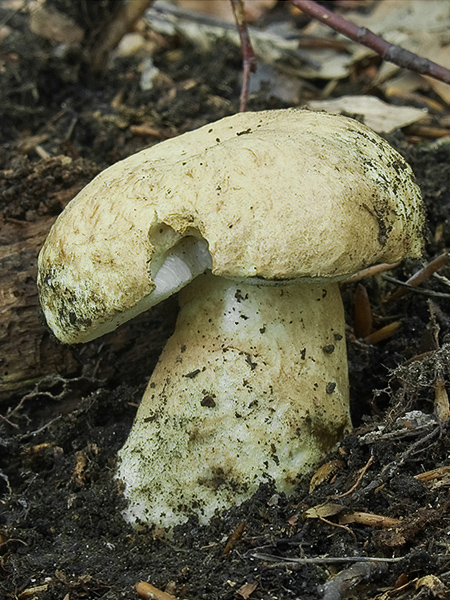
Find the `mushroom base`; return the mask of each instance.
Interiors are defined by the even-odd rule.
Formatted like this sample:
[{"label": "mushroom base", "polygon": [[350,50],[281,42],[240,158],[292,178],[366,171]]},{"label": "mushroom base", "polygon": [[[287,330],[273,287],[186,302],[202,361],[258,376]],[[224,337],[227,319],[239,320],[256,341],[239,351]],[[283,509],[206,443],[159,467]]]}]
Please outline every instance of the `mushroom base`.
[{"label": "mushroom base", "polygon": [[124,517],[131,522],[144,522],[170,528],[195,514],[203,524],[217,511],[239,504],[253,494],[261,483],[273,481],[279,491],[288,493],[294,489],[299,476],[307,472],[327,454],[350,426],[347,367],[343,307],[337,283],[296,283],[279,287],[238,283],[208,274],[198,277],[180,293],[180,311],[175,331],[164,349],[146,390],[128,440],[121,451],[117,477],[123,481],[129,504]]}]

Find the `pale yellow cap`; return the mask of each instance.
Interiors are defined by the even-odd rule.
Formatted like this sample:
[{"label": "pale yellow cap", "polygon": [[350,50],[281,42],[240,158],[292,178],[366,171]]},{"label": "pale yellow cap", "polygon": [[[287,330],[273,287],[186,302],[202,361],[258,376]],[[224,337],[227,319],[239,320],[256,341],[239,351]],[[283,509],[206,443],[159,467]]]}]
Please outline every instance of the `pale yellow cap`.
[{"label": "pale yellow cap", "polygon": [[186,236],[194,240],[205,240],[209,249],[212,272],[217,276],[263,280],[339,279],[379,261],[394,262],[408,256],[420,256],[424,219],[421,196],[410,166],[384,139],[357,121],[342,116],[292,109],[236,114],[137,153],[103,171],[72,200],[54,224],[40,254],[38,283],[45,316],[57,337],[66,342],[81,342],[102,334],[152,305],[153,277],[169,252]]}]

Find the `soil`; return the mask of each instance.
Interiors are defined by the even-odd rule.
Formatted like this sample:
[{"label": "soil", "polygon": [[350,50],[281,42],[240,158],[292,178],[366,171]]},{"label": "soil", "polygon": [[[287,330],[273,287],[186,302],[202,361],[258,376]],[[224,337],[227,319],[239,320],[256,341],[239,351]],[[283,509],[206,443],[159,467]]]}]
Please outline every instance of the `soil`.
[{"label": "soil", "polygon": [[[355,427],[318,471],[299,478],[298,490],[288,498],[265,485],[246,503],[217,516],[205,527],[192,520],[176,529],[170,538],[151,528],[132,529],[120,516],[125,501],[114,477],[116,455],[127,436],[148,377],[175,322],[176,301],[168,301],[107,337],[76,348],[62,347],[47,331],[33,291],[38,247],[33,247],[12,284],[21,292],[21,272],[26,272],[29,304],[16,313],[2,312],[3,321],[30,310],[36,327],[28,336],[40,336],[54,362],[28,371],[33,374],[1,389],[0,404],[0,598],[26,600],[137,599],[136,584],[145,581],[176,597],[191,600],[246,598],[253,600],[341,598],[450,598],[450,473],[446,388],[450,375],[449,268],[446,264],[413,292],[387,303],[383,301],[398,287],[380,275],[363,281],[371,306],[375,330],[397,322],[400,328],[374,344],[354,335],[355,282],[341,286],[347,314],[352,413]],[[13,32],[1,44],[0,129],[0,203],[3,232],[45,223],[45,231],[72,195],[105,166],[154,143],[239,110],[241,63],[239,51],[221,42],[205,53],[174,37],[162,40],[153,60],[160,73],[152,90],[140,90],[141,56],[119,58],[99,76],[90,77],[85,53],[56,53],[56,46],[30,31],[26,18],[17,13],[8,20]],[[427,213],[427,239],[423,261],[406,261],[388,274],[401,282],[450,246],[450,144],[412,138],[399,130],[387,138],[410,162],[423,192]],[[250,97],[250,110],[286,106],[263,91]],[[7,334],[19,352],[28,339],[23,330],[15,337]],[[333,94],[348,93],[349,81],[339,84]],[[376,557],[376,562],[354,562],[354,557]],[[147,136],[137,132],[142,124],[153,130]],[[331,589],[327,580],[340,572]],[[355,80],[352,91],[362,93]],[[0,367],[10,360],[4,354]]]}]

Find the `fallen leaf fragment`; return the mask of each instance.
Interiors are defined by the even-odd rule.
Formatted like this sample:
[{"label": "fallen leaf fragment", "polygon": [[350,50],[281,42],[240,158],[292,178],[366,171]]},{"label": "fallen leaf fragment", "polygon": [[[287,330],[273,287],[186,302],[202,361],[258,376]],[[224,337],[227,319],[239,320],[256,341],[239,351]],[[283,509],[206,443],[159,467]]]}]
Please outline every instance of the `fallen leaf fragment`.
[{"label": "fallen leaf fragment", "polygon": [[420,109],[407,106],[394,106],[384,102],[374,96],[362,95],[348,96],[350,95],[330,100],[321,100],[309,102],[307,106],[314,110],[323,110],[332,113],[355,115],[363,118],[364,123],[379,133],[389,133],[396,129],[402,128],[422,120],[427,117],[427,113]]},{"label": "fallen leaf fragment", "polygon": [[53,43],[59,43],[74,44],[81,43],[84,37],[84,30],[77,26],[73,20],[65,14],[60,12],[54,8],[42,4],[37,6],[35,10],[32,10],[30,17],[30,28],[32,32],[49,40]]},{"label": "fallen leaf fragment", "polygon": [[426,125],[418,124],[412,124],[409,126],[407,131],[408,137],[415,136],[421,138],[444,138],[450,136],[450,129],[446,128]]},{"label": "fallen leaf fragment", "polygon": [[303,519],[321,519],[336,515],[342,513],[345,509],[345,507],[339,504],[331,503],[326,503],[312,507],[306,510],[303,514]]},{"label": "fallen leaf fragment", "polygon": [[256,582],[252,583],[247,582],[236,591],[236,594],[240,595],[244,600],[247,600],[253,592],[256,589],[258,584]]},{"label": "fallen leaf fragment", "polygon": [[387,339],[394,335],[400,329],[401,325],[401,321],[395,321],[375,331],[369,335],[365,338],[365,342],[372,345],[378,343]]},{"label": "fallen leaf fragment", "polygon": [[450,410],[448,394],[446,389],[444,379],[438,378],[435,383],[435,401],[434,405],[435,409],[435,413],[438,419],[442,423],[447,423],[450,419]]},{"label": "fallen leaf fragment", "polygon": [[48,590],[49,584],[44,584],[42,585],[35,586],[28,588],[27,588],[21,592],[18,596],[19,600],[25,600],[31,598],[36,597],[36,594],[39,594],[44,592]]},{"label": "fallen leaf fragment", "polygon": [[426,575],[418,580],[416,583],[416,590],[426,588],[433,598],[442,599],[448,599],[450,594],[450,590],[437,576],[433,575]]}]

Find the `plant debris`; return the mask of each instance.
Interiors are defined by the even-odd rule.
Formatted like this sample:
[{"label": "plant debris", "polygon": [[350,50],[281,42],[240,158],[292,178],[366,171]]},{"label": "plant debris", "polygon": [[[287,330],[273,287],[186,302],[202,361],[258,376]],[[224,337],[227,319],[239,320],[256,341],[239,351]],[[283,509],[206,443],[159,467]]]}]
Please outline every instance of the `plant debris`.
[{"label": "plant debris", "polygon": [[[450,528],[450,452],[448,390],[450,378],[450,313],[448,300],[450,267],[446,258],[450,242],[450,143],[445,129],[450,127],[450,111],[445,88],[396,68],[388,78],[384,63],[370,53],[357,58],[355,45],[325,32],[286,2],[271,2],[250,24],[277,41],[294,39],[296,52],[287,47],[271,65],[260,62],[250,81],[248,110],[277,108],[357,94],[375,96],[389,104],[418,108],[426,112],[428,132],[412,124],[383,135],[412,165],[428,209],[424,259],[386,266],[393,281],[374,268],[362,279],[370,308],[371,333],[353,328],[356,280],[343,283],[354,429],[316,471],[300,479],[296,490],[289,498],[266,484],[247,502],[213,518],[207,527],[193,519],[174,530],[171,539],[155,528],[131,528],[123,521],[124,497],[114,475],[117,453],[126,440],[148,377],[175,322],[176,303],[169,301],[101,340],[74,347],[61,346],[48,332],[39,309],[35,287],[37,252],[53,220],[78,189],[108,165],[136,151],[239,110],[242,68],[240,48],[216,36],[201,48],[179,30],[165,33],[149,26],[145,15],[135,26],[133,51],[116,50],[95,79],[88,72],[89,53],[98,31],[111,13],[110,1],[92,3],[49,0],[45,3],[68,16],[77,27],[75,41],[45,36],[30,29],[29,3],[9,0],[0,6],[1,79],[0,94],[0,311],[0,597],[9,600],[136,600],[151,597],[208,600],[301,598],[305,600],[358,597],[376,600],[448,598],[450,586],[449,532]],[[386,2],[360,2],[355,16],[339,1],[335,9],[389,37],[379,24]],[[404,26],[411,43],[425,34],[420,21],[414,25],[415,6]],[[426,273],[419,286],[408,285],[408,294],[391,295],[418,272]],[[445,64],[447,53],[436,33],[432,59]],[[398,29],[398,19],[382,21]],[[257,54],[257,37],[248,29]],[[298,31],[307,36],[298,48]]]}]

